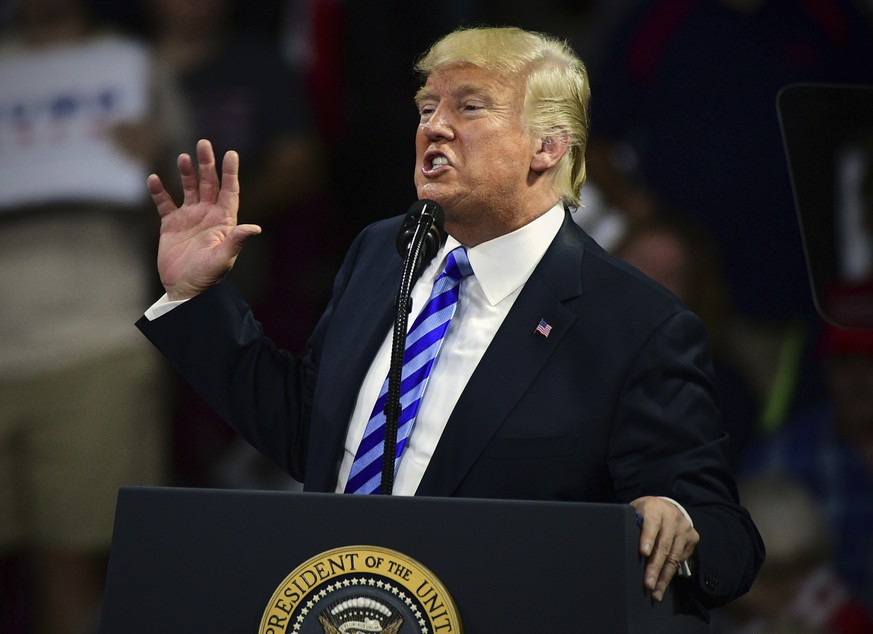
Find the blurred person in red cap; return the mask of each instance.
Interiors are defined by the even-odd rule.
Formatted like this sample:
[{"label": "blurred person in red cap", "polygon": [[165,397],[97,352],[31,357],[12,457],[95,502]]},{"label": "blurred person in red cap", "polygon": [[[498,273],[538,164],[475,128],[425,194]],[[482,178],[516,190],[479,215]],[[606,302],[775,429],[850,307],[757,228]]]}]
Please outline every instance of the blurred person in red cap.
[{"label": "blurred person in red cap", "polygon": [[851,330],[827,324],[824,329],[821,344],[821,353],[824,360],[828,389],[836,407],[836,421],[839,432],[859,450],[869,472],[873,475],[873,332],[862,330]]}]

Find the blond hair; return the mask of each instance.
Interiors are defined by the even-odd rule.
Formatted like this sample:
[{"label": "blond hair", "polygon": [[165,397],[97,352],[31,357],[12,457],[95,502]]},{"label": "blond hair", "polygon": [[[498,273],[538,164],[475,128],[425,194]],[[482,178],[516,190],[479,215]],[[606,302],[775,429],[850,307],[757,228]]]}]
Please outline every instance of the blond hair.
[{"label": "blond hair", "polygon": [[524,119],[531,133],[546,139],[558,137],[566,139],[567,151],[557,167],[554,176],[556,191],[569,206],[579,206],[579,193],[586,177],[585,152],[588,139],[590,89],[586,68],[567,43],[552,36],[511,27],[476,27],[456,30],[436,42],[417,63],[415,69],[425,77],[440,68],[468,64],[509,77],[525,78]]}]

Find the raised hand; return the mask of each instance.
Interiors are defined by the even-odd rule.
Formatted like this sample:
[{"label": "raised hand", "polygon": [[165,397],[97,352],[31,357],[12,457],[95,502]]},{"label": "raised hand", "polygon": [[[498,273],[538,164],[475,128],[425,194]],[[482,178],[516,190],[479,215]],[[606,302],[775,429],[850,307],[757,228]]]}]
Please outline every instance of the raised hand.
[{"label": "raised hand", "polygon": [[208,140],[200,140],[196,146],[197,162],[196,170],[190,154],[179,155],[178,166],[184,196],[182,205],[178,208],[157,175],[148,176],[147,187],[161,218],[160,239],[158,253],[158,269],[161,281],[170,300],[189,299],[217,282],[231,269],[246,239],[261,232],[261,227],[251,224],[237,224],[239,201],[239,155],[233,151],[226,152],[222,164],[222,174],[219,182],[213,148]]}]

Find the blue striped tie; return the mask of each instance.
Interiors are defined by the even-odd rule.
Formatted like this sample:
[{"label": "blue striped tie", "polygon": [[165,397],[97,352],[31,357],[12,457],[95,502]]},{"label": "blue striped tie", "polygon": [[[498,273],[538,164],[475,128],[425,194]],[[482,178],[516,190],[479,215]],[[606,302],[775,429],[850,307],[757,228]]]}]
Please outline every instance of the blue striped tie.
[{"label": "blue striped tie", "polygon": [[[449,253],[445,269],[436,279],[429,299],[408,332],[403,360],[400,400],[401,410],[397,423],[398,427],[395,463],[395,470],[412,429],[431,370],[457,305],[461,279],[473,273],[464,247],[458,247]],[[345,493],[366,494],[378,493],[380,488],[386,417],[384,410],[387,402],[388,380],[386,379],[379,394],[351,469],[345,489]]]}]

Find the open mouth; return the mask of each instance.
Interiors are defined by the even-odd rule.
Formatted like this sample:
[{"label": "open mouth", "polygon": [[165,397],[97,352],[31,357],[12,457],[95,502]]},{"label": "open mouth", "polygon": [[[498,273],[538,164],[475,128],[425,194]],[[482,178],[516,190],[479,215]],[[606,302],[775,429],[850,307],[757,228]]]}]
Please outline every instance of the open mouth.
[{"label": "open mouth", "polygon": [[432,174],[437,173],[444,168],[448,167],[450,164],[448,158],[444,155],[438,153],[434,153],[425,157],[425,163],[423,171],[428,174]]}]

